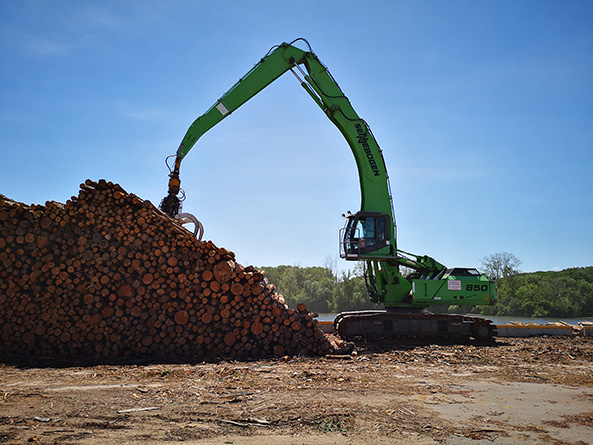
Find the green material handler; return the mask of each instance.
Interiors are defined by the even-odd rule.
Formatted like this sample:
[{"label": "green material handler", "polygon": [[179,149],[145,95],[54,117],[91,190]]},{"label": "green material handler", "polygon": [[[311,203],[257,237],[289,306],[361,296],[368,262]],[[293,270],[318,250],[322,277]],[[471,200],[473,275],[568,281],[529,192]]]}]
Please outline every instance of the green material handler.
[{"label": "green material handler", "polygon": [[[397,249],[396,228],[389,180],[382,152],[367,123],[359,117],[335,80],[303,38],[274,47],[247,73],[190,126],[175,155],[174,166],[170,169],[169,192],[161,203],[160,209],[174,218],[180,211],[180,186],[179,171],[181,162],[201,136],[286,72],[291,71],[305,90],[344,136],[354,156],[358,170],[361,193],[361,206],[358,212],[344,214],[345,225],[340,234],[340,257],[349,261],[363,261],[365,265],[365,277],[370,300],[383,306],[384,310],[350,312],[338,314],[334,322],[337,333],[344,338],[428,337],[438,339],[461,341],[472,338],[479,343],[492,342],[497,330],[490,320],[460,315],[432,314],[425,311],[429,306],[442,305],[476,306],[493,304],[496,299],[494,283],[474,268],[448,268],[429,256],[413,254]],[[308,46],[308,52],[293,45],[299,40]]]}]

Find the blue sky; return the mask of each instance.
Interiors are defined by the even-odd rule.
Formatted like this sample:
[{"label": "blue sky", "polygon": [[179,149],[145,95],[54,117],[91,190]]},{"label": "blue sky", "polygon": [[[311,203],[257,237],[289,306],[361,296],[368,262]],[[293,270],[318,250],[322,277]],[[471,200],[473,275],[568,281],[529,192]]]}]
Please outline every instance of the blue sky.
[{"label": "blue sky", "polygon": [[[476,267],[485,255],[507,251],[521,259],[523,271],[550,270],[593,265],[593,2],[587,1],[350,1],[306,0],[284,1],[145,0],[81,1],[7,0],[0,2],[0,193],[23,203],[65,202],[85,179],[106,179],[121,184],[125,189],[157,204],[167,191],[166,156],[174,153],[189,126],[274,45],[303,36],[330,70],[361,117],[368,122],[384,152],[393,190],[400,249],[432,256],[448,266]],[[360,196],[355,162],[342,136],[288,73],[200,139],[181,165],[182,186],[188,195],[183,209],[196,215],[206,227],[206,238],[235,252],[242,265],[320,265],[336,261],[339,269],[350,266],[338,258],[338,234],[345,210],[358,211]]]}]

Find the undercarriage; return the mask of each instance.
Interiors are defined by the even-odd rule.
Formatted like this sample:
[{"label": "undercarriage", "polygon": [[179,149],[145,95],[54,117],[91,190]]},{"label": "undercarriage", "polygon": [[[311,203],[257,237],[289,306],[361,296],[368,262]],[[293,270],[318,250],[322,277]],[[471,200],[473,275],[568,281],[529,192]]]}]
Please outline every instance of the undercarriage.
[{"label": "undercarriage", "polygon": [[494,338],[497,334],[497,329],[491,320],[478,317],[452,314],[412,313],[406,313],[386,311],[357,311],[340,313],[334,320],[335,332],[339,334],[342,339],[349,340],[360,338],[372,340],[378,339],[414,338],[452,342],[466,342],[472,340],[481,344],[490,344],[495,342]]}]

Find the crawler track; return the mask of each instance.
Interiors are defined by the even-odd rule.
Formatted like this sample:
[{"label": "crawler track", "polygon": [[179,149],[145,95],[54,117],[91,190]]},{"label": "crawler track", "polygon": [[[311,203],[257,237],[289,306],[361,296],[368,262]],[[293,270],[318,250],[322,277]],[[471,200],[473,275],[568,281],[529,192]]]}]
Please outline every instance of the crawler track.
[{"label": "crawler track", "polygon": [[369,340],[376,339],[419,338],[432,339],[449,342],[465,342],[473,340],[481,344],[489,344],[495,342],[494,338],[497,334],[497,329],[490,319],[460,315],[419,313],[403,313],[384,311],[361,311],[359,312],[347,312],[339,314],[334,321],[335,331],[344,339],[364,338]]}]

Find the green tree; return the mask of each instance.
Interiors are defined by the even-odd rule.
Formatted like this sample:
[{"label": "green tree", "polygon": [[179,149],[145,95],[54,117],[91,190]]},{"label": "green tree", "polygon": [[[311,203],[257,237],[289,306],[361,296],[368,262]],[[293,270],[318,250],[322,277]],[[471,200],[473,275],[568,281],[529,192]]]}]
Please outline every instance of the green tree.
[{"label": "green tree", "polygon": [[347,270],[342,272],[334,290],[333,298],[330,305],[331,312],[341,312],[346,311],[370,309],[375,307],[368,297],[364,277],[355,271]]},{"label": "green tree", "polygon": [[262,267],[261,269],[265,271],[266,277],[271,284],[275,285],[279,293],[283,295],[289,307],[295,308],[298,303],[302,303],[306,305],[308,309],[314,312],[330,312],[329,305],[332,299],[336,280],[334,273],[330,269],[323,267],[303,267],[282,265],[274,267]]},{"label": "green tree", "polygon": [[483,272],[492,280],[508,277],[520,273],[519,266],[523,263],[517,257],[510,253],[506,252],[496,253],[485,256],[481,261]]},{"label": "green tree", "polygon": [[332,265],[328,263],[327,267],[306,267],[290,266],[262,267],[270,284],[275,285],[279,293],[283,295],[289,307],[295,308],[298,303],[304,303],[310,311],[321,313],[368,309],[377,307],[368,299],[364,277],[363,268],[358,266],[351,270],[342,271],[338,279]]},{"label": "green tree", "polygon": [[507,276],[496,280],[498,301],[495,305],[481,308],[475,308],[475,312],[487,315],[499,315],[533,317],[574,317],[593,316],[593,267],[573,268],[555,272],[551,271],[545,272],[525,273]]}]

